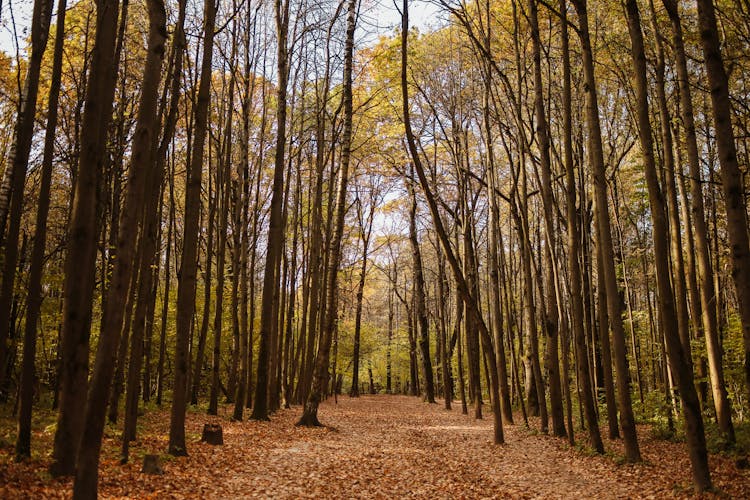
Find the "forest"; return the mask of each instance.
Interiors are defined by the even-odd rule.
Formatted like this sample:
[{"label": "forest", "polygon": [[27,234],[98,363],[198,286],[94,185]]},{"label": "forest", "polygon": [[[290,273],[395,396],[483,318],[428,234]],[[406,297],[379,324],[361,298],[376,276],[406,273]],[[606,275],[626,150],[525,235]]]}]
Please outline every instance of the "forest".
[{"label": "forest", "polygon": [[[750,495],[750,80],[750,2],[743,0],[164,0],[0,0],[0,74],[0,497],[160,497],[168,477],[192,481],[204,465],[238,464],[234,476],[181,493],[185,496],[359,496],[382,496],[515,497]],[[202,424],[225,433],[223,452],[198,440]],[[280,463],[333,475],[326,481],[293,477]],[[587,480],[577,486],[555,467],[563,461]],[[434,467],[482,478],[449,483]],[[141,474],[140,465],[155,454],[158,476]],[[402,490],[411,473],[422,478],[424,489]],[[258,476],[233,490],[249,468]]]}]

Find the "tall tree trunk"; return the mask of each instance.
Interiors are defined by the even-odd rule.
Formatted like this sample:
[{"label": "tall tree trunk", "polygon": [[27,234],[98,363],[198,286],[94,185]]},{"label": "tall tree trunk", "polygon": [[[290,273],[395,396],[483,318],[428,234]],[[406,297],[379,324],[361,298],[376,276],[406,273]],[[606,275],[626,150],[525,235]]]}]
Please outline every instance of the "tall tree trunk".
[{"label": "tall tree trunk", "polygon": [[278,328],[278,319],[275,314],[274,302],[279,286],[279,276],[278,269],[283,249],[283,218],[282,209],[284,193],[284,179],[287,111],[287,88],[289,72],[288,37],[289,9],[289,0],[274,0],[277,43],[277,73],[278,79],[276,111],[277,131],[273,182],[266,259],[261,302],[260,341],[257,370],[257,379],[253,410],[250,418],[257,420],[268,420],[269,410],[268,390],[269,392],[270,356]]},{"label": "tall tree trunk", "polygon": [[157,405],[161,407],[162,401],[163,391],[165,383],[164,376],[164,366],[166,354],[167,325],[169,306],[169,300],[171,288],[171,271],[172,265],[171,260],[172,240],[172,236],[174,228],[175,209],[174,202],[174,164],[170,169],[170,176],[169,183],[170,187],[168,220],[167,223],[168,228],[167,232],[165,256],[165,272],[162,302],[159,349],[157,364]]},{"label": "tall tree trunk", "polygon": [[[186,46],[184,27],[186,1],[179,1],[179,7],[178,20],[175,29],[170,56],[172,69],[170,77],[170,100],[164,130],[158,150],[156,160],[160,165],[157,165],[157,171],[163,171],[166,167],[168,146],[173,141],[177,119],[178,105],[180,101],[180,90],[183,56]],[[166,182],[169,186],[169,204],[167,226],[167,241],[164,261],[165,273],[161,317],[159,351],[157,365],[157,405],[161,406],[164,383],[164,364],[166,352],[166,331],[170,292],[171,276],[171,254],[175,212],[174,199],[174,156]]]},{"label": "tall tree trunk", "polygon": [[[577,188],[573,158],[570,58],[566,0],[560,0],[560,8],[563,15],[561,26],[563,69],[563,144],[567,197],[566,207],[568,240],[568,273],[570,284],[571,317],[576,360],[576,367],[579,383],[583,385],[580,396],[588,428],[591,447],[599,453],[603,453],[604,449],[599,430],[595,406],[588,378],[589,366],[585,343],[584,314],[581,277],[581,269],[579,265],[580,245],[579,215],[576,206]],[[574,429],[568,428],[571,435]]]},{"label": "tall tree trunk", "polygon": [[729,240],[732,265],[732,277],[737,292],[745,353],[745,371],[747,396],[750,397],[750,239],[748,235],[748,223],[746,202],[741,171],[739,167],[732,123],[732,113],[727,76],[722,57],[713,0],[696,0],[697,4],[701,41],[711,96],[716,142],[721,170],[721,179],[725,203],[727,231]]},{"label": "tall tree trunk", "polygon": [[[137,234],[142,211],[146,181],[151,165],[153,146],[156,137],[158,93],[166,38],[166,15],[163,0],[150,0],[148,5],[149,21],[148,53],[144,69],[143,88],[134,138],[131,165],[117,244],[117,259],[114,266],[104,317],[86,408],[86,419],[76,466],[76,476],[74,484],[74,498],[91,498],[95,496],[97,489],[99,456],[104,428],[107,396],[111,385],[119,337],[122,332],[126,298],[137,258],[135,233]],[[134,356],[140,358],[142,352],[131,353],[131,362]]]},{"label": "tall tree trunk", "polygon": [[653,152],[653,140],[648,101],[648,89],[646,59],[639,10],[636,0],[626,0],[626,9],[631,40],[637,103],[637,115],[645,175],[648,188],[653,228],[655,265],[657,279],[659,308],[670,365],[682,398],[686,428],[686,435],[693,473],[694,486],[698,493],[711,488],[710,476],[703,423],[700,406],[693,381],[692,367],[680,339],[676,307],[670,280],[669,263],[668,230],[664,199],[659,184]]},{"label": "tall tree trunk", "polygon": [[[441,354],[441,370],[444,405],[446,410],[451,410],[452,406],[453,391],[450,366],[452,363],[452,349],[449,344],[447,337],[447,325],[446,316],[448,313],[447,298],[448,294],[448,285],[444,267],[444,257],[439,245],[436,245],[436,249],[438,266],[438,303],[439,325],[438,331]],[[392,316],[389,309],[389,342],[390,340]],[[510,422],[504,414],[505,422],[512,423],[512,413],[510,413],[511,417]],[[498,358],[498,364],[506,364]],[[511,404],[508,398],[507,405]],[[507,381],[506,383],[506,396],[507,394]],[[495,333],[497,340],[497,329]],[[508,408],[511,412],[513,408]]]},{"label": "tall tree trunk", "polygon": [[[470,195],[468,191],[470,186],[468,176],[464,173],[460,173],[461,179],[458,184],[459,196],[463,220],[461,224],[463,240],[464,258],[464,276],[478,308],[479,298],[478,273],[478,266],[475,252],[472,226],[474,222],[468,199]],[[474,405],[474,418],[482,419],[482,398],[480,364],[480,348],[477,322],[478,318],[466,305],[465,326],[466,349],[468,370],[469,396]],[[460,134],[454,134],[457,138],[457,144],[461,144]],[[463,145],[458,147],[463,150]]]},{"label": "tall tree trunk", "polygon": [[448,235],[442,222],[437,203],[428,182],[421,160],[410,122],[407,70],[408,52],[408,0],[404,0],[402,6],[401,66],[401,84],[404,124],[409,153],[429,207],[435,229],[454,275],[458,290],[464,303],[478,326],[484,350],[489,359],[489,363],[491,383],[490,391],[494,417],[494,444],[504,443],[503,428],[499,394],[499,385],[496,360],[489,331],[480,313],[476,299],[471,292],[449,240]]},{"label": "tall tree trunk", "polygon": [[419,338],[419,344],[422,361],[422,371],[425,382],[424,389],[424,398],[429,403],[435,403],[435,394],[433,373],[429,345],[429,330],[425,292],[425,283],[423,271],[422,257],[419,245],[416,223],[417,200],[412,181],[408,183],[411,198],[409,236],[412,249],[413,286],[414,300],[414,312]]},{"label": "tall tree trunk", "polygon": [[[197,405],[205,361],[205,351],[211,314],[212,270],[214,250],[214,239],[217,207],[219,203],[219,187],[214,184],[211,173],[209,173],[207,181],[207,202],[208,206],[207,213],[206,247],[205,264],[203,275],[203,309],[197,347],[192,348],[197,352],[192,372],[191,404]],[[212,160],[209,153],[209,171],[212,164]]]},{"label": "tall tree trunk", "polygon": [[666,197],[666,210],[668,218],[668,227],[670,246],[670,260],[672,268],[672,279],[678,324],[678,331],[687,362],[692,365],[690,338],[689,311],[687,301],[687,284],[683,254],[683,247],[678,206],[673,142],[670,124],[670,117],[665,89],[665,62],[661,36],[655,19],[653,19],[653,27],[655,32],[656,60],[656,88],[657,100],[660,117],[660,129],[662,141],[661,149],[663,161],[663,180]]},{"label": "tall tree trunk", "polygon": [[90,326],[95,282],[96,245],[99,234],[96,205],[98,189],[104,161],[107,130],[110,122],[117,68],[115,53],[115,40],[119,0],[101,0],[97,7],[96,35],[87,85],[85,109],[81,134],[81,150],[76,177],[71,217],[68,228],[68,250],[65,261],[65,274],[62,331],[62,354],[60,376],[60,403],[50,472],[55,476],[72,475],[75,471],[78,448],[84,426],[84,411],[87,388]]},{"label": "tall tree trunk", "polygon": [[358,217],[360,225],[360,239],[363,246],[362,257],[362,261],[357,289],[355,319],[354,346],[352,358],[352,383],[350,391],[350,397],[359,397],[359,369],[361,324],[364,292],[366,281],[369,245],[375,210],[375,205],[371,206],[366,220],[362,213],[362,204],[360,200],[357,205],[358,211]]},{"label": "tall tree trunk", "polygon": [[607,305],[611,327],[617,379],[617,387],[620,415],[620,423],[625,445],[626,460],[633,462],[640,460],[640,452],[638,444],[628,379],[629,374],[624,329],[621,314],[622,309],[614,263],[614,253],[607,197],[606,169],[604,161],[593,57],[588,24],[587,0],[572,0],[579,17],[579,36],[581,40],[586,94],[586,112],[589,146],[589,161],[593,168],[594,188],[596,207],[598,241],[601,243],[607,296]]},{"label": "tall tree trunk", "polygon": [[343,95],[344,119],[342,141],[341,164],[336,186],[335,221],[329,247],[329,259],[326,271],[326,320],[319,347],[315,360],[312,388],[305,404],[304,412],[297,424],[307,426],[321,426],[316,413],[327,385],[329,365],[329,353],[333,335],[337,325],[338,313],[337,295],[338,291],[338,275],[344,226],[344,220],[347,206],[346,197],[350,163],[352,134],[353,109],[352,94],[354,39],[358,6],[358,0],[347,0],[346,40],[344,52]]},{"label": "tall tree trunk", "polygon": [[[217,282],[213,329],[213,340],[212,377],[208,413],[215,416],[218,412],[219,375],[221,360],[221,338],[224,309],[225,257],[226,252],[230,198],[232,187],[231,173],[232,129],[232,124],[234,109],[234,96],[237,43],[236,34],[237,28],[236,21],[233,31],[230,64],[231,72],[228,93],[229,97],[227,108],[223,143],[219,151],[217,178],[218,225],[217,230]],[[232,262],[233,286],[233,297],[237,298],[237,287],[239,275],[237,268],[240,248],[235,244],[233,250]],[[238,318],[238,309],[233,306],[234,329],[239,329]],[[236,224],[233,228],[233,234],[240,235],[239,229]],[[236,394],[229,392],[228,399],[232,400]]]},{"label": "tall tree trunk", "polygon": [[[490,139],[489,108],[488,104],[489,96],[485,96],[485,127],[488,140],[489,186],[490,206],[489,253],[490,298],[492,321],[492,325],[499,376],[501,404],[504,422],[508,424],[513,424],[513,417],[508,380],[505,345],[505,338],[500,291],[500,275],[498,247],[503,244],[499,226],[500,217],[496,191],[496,177],[494,156]],[[444,273],[443,266],[440,264],[440,273]],[[441,286],[444,286],[444,277],[441,277]],[[447,371],[447,363],[444,363],[444,371]],[[444,373],[444,384],[446,379],[447,373]],[[444,314],[441,307],[441,319]],[[449,354],[444,350],[444,357]],[[450,393],[448,388],[446,394]]]},{"label": "tall tree trunk", "polygon": [[539,143],[541,171],[541,183],[545,230],[544,267],[545,280],[547,284],[545,303],[546,307],[546,325],[545,330],[548,337],[546,345],[547,351],[545,358],[549,381],[550,403],[553,431],[554,436],[566,436],[559,368],[558,339],[558,331],[559,327],[555,269],[556,252],[554,248],[556,231],[554,227],[552,181],[550,151],[550,136],[544,101],[544,91],[542,82],[541,49],[537,8],[537,0],[529,0],[530,23],[532,31],[534,70],[535,107],[536,129]]},{"label": "tall tree trunk", "polygon": [[[597,258],[596,261],[598,282],[596,287],[597,299],[596,303],[598,319],[598,330],[600,339],[602,358],[602,370],[606,403],[607,413],[608,434],[610,439],[615,439],[620,438],[618,423],[617,405],[615,398],[615,391],[612,367],[611,345],[609,323],[609,316],[607,312],[606,286],[603,267],[603,258],[601,252],[600,245],[596,245]],[[592,391],[593,396],[596,397],[597,395]]]},{"label": "tall tree trunk", "polygon": [[214,33],[217,6],[215,0],[204,0],[204,41],[199,86],[195,108],[195,130],[190,163],[187,167],[186,178],[183,242],[177,297],[176,340],[174,363],[175,369],[170,425],[168,452],[173,455],[180,456],[187,454],[185,439],[185,416],[190,365],[188,347],[194,314],[197,272],[198,231],[200,212],[201,183],[206,132],[208,128]]},{"label": "tall tree trunk", "polygon": [[23,207],[24,189],[33,136],[42,59],[46,48],[53,5],[52,0],[35,0],[32,15],[31,30],[31,52],[26,73],[24,85],[20,93],[17,119],[4,175],[10,177],[10,192],[3,190],[0,194],[0,244],[2,244],[8,217],[10,218],[7,235],[2,246],[3,254],[3,271],[0,289],[0,389],[4,388],[6,375],[6,361],[12,328],[11,315],[17,266],[19,237]]},{"label": "tall tree trunk", "polygon": [[[47,221],[50,205],[50,195],[53,166],[54,142],[58,118],[58,107],[62,68],[66,7],[66,0],[59,0],[57,8],[57,22],[49,96],[46,128],[38,204],[35,226],[35,232],[28,281],[28,300],[24,334],[23,361],[20,390],[20,405],[18,417],[18,428],[15,446],[15,456],[17,461],[30,457],[31,447],[31,421],[34,390],[37,326],[40,318],[42,299],[42,280],[44,268],[44,254],[46,245]],[[4,355],[0,353],[0,365],[4,360]]]},{"label": "tall tree trunk", "polygon": [[731,407],[728,399],[723,370],[722,356],[715,305],[717,301],[714,285],[714,273],[712,268],[707,224],[705,214],[700,160],[697,143],[690,83],[681,24],[676,0],[662,0],[670,18],[678,82],[680,93],[681,114],[685,135],[685,144],[689,169],[692,220],[695,238],[696,259],[700,285],[701,323],[706,343],[713,399],[719,426],[728,442],[733,442],[734,432],[731,417]]}]

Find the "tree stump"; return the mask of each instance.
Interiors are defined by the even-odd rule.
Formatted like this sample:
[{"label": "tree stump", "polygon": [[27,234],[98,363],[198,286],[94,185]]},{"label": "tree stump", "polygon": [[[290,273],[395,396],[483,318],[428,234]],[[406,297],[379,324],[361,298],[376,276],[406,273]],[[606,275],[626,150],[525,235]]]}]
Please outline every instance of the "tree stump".
[{"label": "tree stump", "polygon": [[223,445],[223,433],[221,425],[217,424],[205,424],[203,428],[202,434],[201,441],[213,445]]},{"label": "tree stump", "polygon": [[143,462],[142,473],[148,474],[163,475],[164,473],[161,465],[160,456],[155,454],[148,454],[144,456]]}]

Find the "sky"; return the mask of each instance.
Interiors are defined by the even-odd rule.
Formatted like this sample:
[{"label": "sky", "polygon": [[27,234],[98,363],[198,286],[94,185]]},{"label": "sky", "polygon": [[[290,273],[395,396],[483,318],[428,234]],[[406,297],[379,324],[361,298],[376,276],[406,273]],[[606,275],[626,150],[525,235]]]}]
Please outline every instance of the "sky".
[{"label": "sky", "polygon": [[2,0],[2,9],[0,12],[0,49],[8,53],[15,54],[15,48],[13,26],[12,20],[15,20],[16,29],[21,47],[21,53],[24,53],[25,42],[24,41],[28,36],[33,0]]},{"label": "sky", "polygon": [[[13,55],[16,51],[13,25],[15,20],[15,32],[18,36],[21,55],[24,56],[26,52],[25,44],[28,37],[33,0],[0,0],[2,7],[0,11],[0,50]],[[364,31],[387,35],[393,33],[394,29],[399,26],[401,21],[399,12],[395,5],[393,0],[362,0],[362,4],[359,32]],[[422,32],[439,25],[444,14],[440,14],[435,3],[422,0],[411,0],[409,9],[410,25],[418,27]],[[49,44],[54,40],[55,35],[51,34]],[[396,0],[399,10],[401,6],[401,0]],[[69,6],[77,0],[68,0]],[[55,13],[57,3],[55,0]],[[52,25],[55,21],[53,16]]]}]

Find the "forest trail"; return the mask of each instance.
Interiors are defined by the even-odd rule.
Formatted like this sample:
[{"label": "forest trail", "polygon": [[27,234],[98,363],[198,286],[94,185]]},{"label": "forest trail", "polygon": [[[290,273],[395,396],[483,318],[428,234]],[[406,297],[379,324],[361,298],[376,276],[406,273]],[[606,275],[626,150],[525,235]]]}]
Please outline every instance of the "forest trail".
[{"label": "forest trail", "polygon": [[[566,440],[538,434],[521,423],[505,427],[506,445],[492,445],[492,420],[489,411],[481,421],[460,413],[460,403],[447,412],[441,404],[429,405],[414,397],[377,395],[357,398],[339,397],[337,405],[332,399],[320,406],[320,421],[331,427],[310,429],[293,426],[300,413],[300,407],[276,412],[270,422],[229,422],[232,406],[222,406],[218,417],[207,416],[204,412],[190,411],[187,416],[188,458],[165,457],[163,477],[139,473],[143,453],[162,453],[166,448],[165,425],[169,417],[165,409],[146,412],[140,438],[131,449],[134,459],[126,466],[118,465],[119,432],[109,426],[105,441],[100,476],[101,498],[542,498],[669,498],[690,496],[691,488],[685,445],[651,439],[643,429],[641,442],[646,462],[635,465],[617,465],[618,443],[606,443],[612,454],[597,457],[569,447]],[[51,480],[43,474],[44,458],[22,465],[10,465],[4,456],[0,466],[0,497],[5,498],[69,497],[71,481]],[[710,457],[715,484],[730,498],[750,497],[750,471],[738,471],[729,458]],[[199,442],[201,429],[209,421],[223,425],[224,446],[212,446]]]}]

